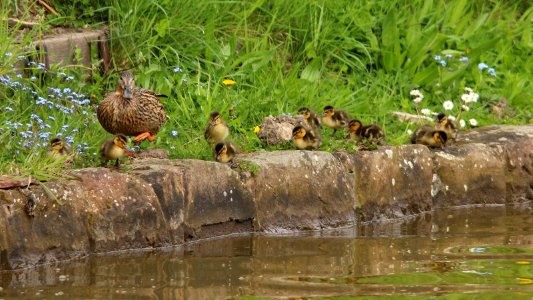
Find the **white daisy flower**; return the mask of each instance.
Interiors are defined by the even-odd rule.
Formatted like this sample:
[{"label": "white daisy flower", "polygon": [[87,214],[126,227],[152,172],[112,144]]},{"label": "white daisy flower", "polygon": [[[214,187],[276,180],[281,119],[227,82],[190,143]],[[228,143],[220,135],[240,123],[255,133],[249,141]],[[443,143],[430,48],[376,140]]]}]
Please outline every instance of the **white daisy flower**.
[{"label": "white daisy flower", "polygon": [[422,101],[423,97],[416,97],[416,98],[412,100],[416,103],[420,103]]},{"label": "white daisy flower", "polygon": [[451,116],[447,116],[448,119],[452,121],[455,121],[457,119],[455,117],[450,115]]},{"label": "white daisy flower", "polygon": [[466,122],[462,119],[460,120],[459,121],[460,127],[463,128],[466,126]]},{"label": "white daisy flower", "polygon": [[418,89],[413,89],[415,90],[411,90],[410,93],[411,96],[419,97],[423,97],[423,96]]},{"label": "white daisy flower", "polygon": [[466,103],[472,102],[472,97],[470,93],[464,93],[466,94],[462,94],[461,99],[463,101]]},{"label": "white daisy flower", "polygon": [[471,109],[466,105],[462,105],[461,107],[463,111],[468,111]]},{"label": "white daisy flower", "polygon": [[445,110],[452,110],[454,106],[453,102],[449,100],[445,100],[447,101],[444,101],[443,106]]},{"label": "white daisy flower", "polygon": [[469,122],[471,126],[477,126],[477,121],[474,119],[470,119]]},{"label": "white daisy flower", "polygon": [[408,135],[412,135],[413,131],[409,129],[408,128],[407,133]]},{"label": "white daisy flower", "polygon": [[471,96],[471,101],[473,102],[477,102],[479,98],[479,94],[478,94],[474,92],[470,94]]},{"label": "white daisy flower", "polygon": [[425,115],[431,115],[432,112],[430,112],[432,111],[426,108],[425,108],[421,110],[421,113]]},{"label": "white daisy flower", "polygon": [[467,93],[472,93],[473,91],[474,90],[468,87],[466,87],[464,88]]}]

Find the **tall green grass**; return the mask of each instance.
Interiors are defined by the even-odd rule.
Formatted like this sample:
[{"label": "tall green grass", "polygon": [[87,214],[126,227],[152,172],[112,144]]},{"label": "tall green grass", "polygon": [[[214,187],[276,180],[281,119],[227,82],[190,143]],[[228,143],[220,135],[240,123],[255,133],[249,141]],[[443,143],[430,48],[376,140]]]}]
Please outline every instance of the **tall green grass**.
[{"label": "tall green grass", "polygon": [[[419,107],[440,113],[444,100],[452,100],[456,106],[447,113],[466,119],[476,119],[479,125],[500,123],[525,124],[533,114],[532,72],[533,68],[531,24],[533,20],[533,8],[526,2],[453,0],[449,1],[355,1],[349,0],[323,1],[200,1],[112,0],[99,2],[85,14],[79,1],[72,1],[71,6],[57,7],[64,16],[47,18],[47,24],[83,25],[75,20],[105,22],[109,26],[114,69],[132,68],[138,85],[168,95],[164,102],[170,119],[158,135],[155,145],[143,146],[168,148],[172,157],[210,159],[211,155],[202,136],[210,110],[219,110],[232,129],[232,138],[247,152],[264,147],[252,131],[266,115],[293,114],[304,104],[320,111],[328,104],[341,108],[367,123],[377,123],[383,126],[391,144],[407,143],[410,125],[400,123],[387,113],[391,111],[417,112],[409,91],[417,88],[426,95]],[[61,112],[41,112],[57,118],[49,130],[53,136],[65,125],[81,129],[74,136],[74,146],[82,144],[83,155],[76,166],[95,165],[94,154],[105,134],[93,115],[96,105],[106,92],[115,88],[116,76],[95,76],[90,84],[82,82],[83,73],[68,67],[67,73],[75,78],[75,85],[57,76],[64,69],[48,73],[46,80],[33,82],[26,78],[16,79],[29,85],[46,99],[49,87],[70,88],[90,99],[89,115],[81,115],[82,109],[77,107],[80,118],[64,117]],[[4,122],[32,122],[30,115],[36,108],[35,99],[11,87],[0,84],[0,96],[16,104],[14,112],[0,111],[2,146],[9,152],[0,159],[0,172],[13,172],[18,168],[34,170],[40,157],[46,150],[45,145],[31,150],[24,147],[19,128],[15,130]],[[7,47],[18,35],[2,23],[0,57],[1,66],[8,66],[15,56],[6,57]],[[516,113],[512,118],[498,119],[490,113],[490,106],[504,97]],[[465,86],[473,89],[481,96],[468,112],[458,112]],[[338,148],[326,129],[324,151]],[[495,70],[496,77],[477,67],[483,62]],[[1,74],[16,78],[12,68],[0,66]],[[229,86],[222,84],[223,79],[234,79],[237,84]]]}]

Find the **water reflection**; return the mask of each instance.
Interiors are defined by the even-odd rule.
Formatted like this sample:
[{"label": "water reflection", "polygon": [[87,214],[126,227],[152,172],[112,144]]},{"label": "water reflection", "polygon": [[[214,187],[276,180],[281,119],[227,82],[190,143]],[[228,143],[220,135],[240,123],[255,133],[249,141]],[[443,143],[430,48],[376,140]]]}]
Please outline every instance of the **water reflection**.
[{"label": "water reflection", "polygon": [[35,299],[43,298],[92,299],[108,298],[123,299],[223,299],[306,298],[352,296],[378,296],[395,298],[401,295],[425,298],[429,296],[436,297],[466,293],[470,296],[497,298],[529,299],[533,298],[533,217],[529,209],[494,208],[443,210],[401,222],[365,225],[341,230],[282,236],[236,236],[195,243],[169,250],[100,256],[31,270],[0,273],[0,298]]}]

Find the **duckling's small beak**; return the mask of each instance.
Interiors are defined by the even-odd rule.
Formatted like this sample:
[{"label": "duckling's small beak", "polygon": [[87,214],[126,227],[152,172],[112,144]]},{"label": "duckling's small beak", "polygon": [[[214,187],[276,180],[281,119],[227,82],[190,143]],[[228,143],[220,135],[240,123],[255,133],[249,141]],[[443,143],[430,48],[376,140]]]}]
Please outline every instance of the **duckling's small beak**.
[{"label": "duckling's small beak", "polygon": [[216,160],[219,161],[221,159],[220,154],[217,154],[216,156]]},{"label": "duckling's small beak", "polygon": [[211,121],[210,124],[211,126],[215,126],[216,124],[216,122],[215,121]]},{"label": "duckling's small beak", "polygon": [[127,87],[124,89],[123,96],[124,98],[128,99],[132,99],[132,92],[131,88]]}]

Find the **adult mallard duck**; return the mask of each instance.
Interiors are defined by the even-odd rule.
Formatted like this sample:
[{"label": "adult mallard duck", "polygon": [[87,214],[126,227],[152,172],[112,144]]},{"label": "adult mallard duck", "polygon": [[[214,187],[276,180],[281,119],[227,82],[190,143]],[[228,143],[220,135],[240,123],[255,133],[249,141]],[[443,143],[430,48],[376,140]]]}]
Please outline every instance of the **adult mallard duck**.
[{"label": "adult mallard duck", "polygon": [[315,130],[322,127],[320,123],[319,119],[316,113],[307,107],[303,107],[298,110],[297,114],[298,114],[303,116],[308,126]]},{"label": "adult mallard duck", "polygon": [[228,141],[216,143],[214,151],[215,155],[215,161],[223,163],[232,162],[237,152],[236,146],[232,143]]},{"label": "adult mallard duck", "polygon": [[446,114],[440,112],[437,116],[437,121],[434,128],[445,131],[448,138],[453,140],[455,141],[457,135],[458,129],[458,128],[453,121],[448,118]]},{"label": "adult mallard duck", "polygon": [[298,149],[312,150],[317,149],[321,146],[321,138],[313,129],[304,127],[304,126],[299,125],[294,128],[292,134],[294,143]]},{"label": "adult mallard duck", "polygon": [[222,142],[228,137],[229,133],[229,127],[225,123],[222,118],[220,113],[215,111],[210,113],[209,122],[204,132],[204,136],[210,145],[213,146],[218,143]]},{"label": "adult mallard duck", "polygon": [[347,127],[349,123],[350,119],[349,115],[345,111],[339,110],[335,110],[332,106],[328,105],[328,106],[324,107],[324,110],[322,119],[322,123],[327,127],[334,129],[333,134],[334,136],[337,130],[341,130]]},{"label": "adult mallard duck", "polygon": [[120,166],[120,158],[124,156],[132,156],[132,152],[126,149],[127,141],[127,137],[123,135],[117,135],[107,140],[101,145],[100,150],[100,156],[103,166],[107,165],[108,161],[115,160],[115,167],[118,169]]},{"label": "adult mallard duck", "polygon": [[363,126],[360,120],[355,119],[350,121],[348,128],[348,133],[346,136],[346,138],[354,140],[358,142],[362,141],[364,137],[370,142],[380,144],[384,142],[385,138],[384,132],[379,126],[374,124]]},{"label": "adult mallard duck", "polygon": [[122,72],[115,92],[108,93],[98,107],[97,112],[97,116],[100,123],[105,130],[113,134],[122,134],[128,136],[134,136],[133,142],[138,143],[144,140],[154,141],[156,135],[167,119],[163,104],[160,102],[159,97],[165,97],[149,90],[136,87],[131,72],[126,71]]},{"label": "adult mallard duck", "polygon": [[447,136],[446,132],[442,130],[438,130],[429,125],[425,125],[416,129],[411,138],[411,144],[422,144],[434,148],[438,147],[443,148],[445,145],[447,140]]}]

